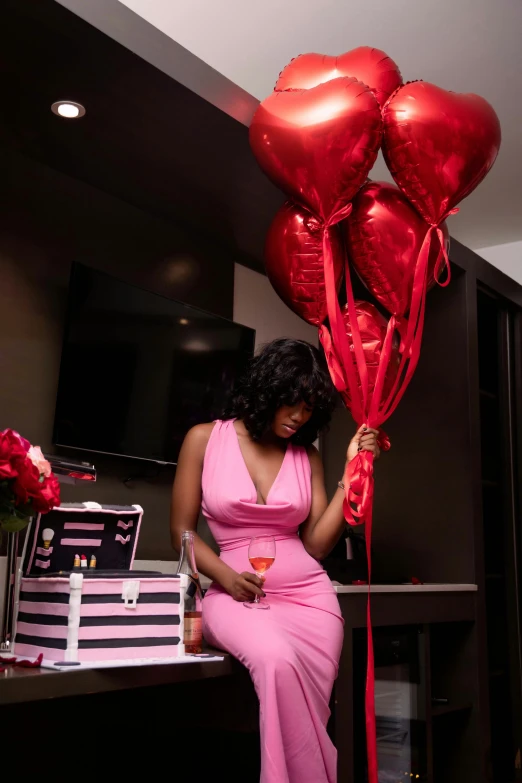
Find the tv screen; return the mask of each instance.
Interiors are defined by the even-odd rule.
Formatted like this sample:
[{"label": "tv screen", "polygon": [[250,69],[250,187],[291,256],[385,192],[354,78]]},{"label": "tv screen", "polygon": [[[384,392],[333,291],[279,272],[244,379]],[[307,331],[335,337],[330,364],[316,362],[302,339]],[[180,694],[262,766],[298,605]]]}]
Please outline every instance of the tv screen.
[{"label": "tv screen", "polygon": [[80,264],[73,265],[55,416],[54,445],[175,464],[185,434],[193,425],[218,418],[231,388],[253,353],[255,334],[253,330],[173,300],[137,288]]}]

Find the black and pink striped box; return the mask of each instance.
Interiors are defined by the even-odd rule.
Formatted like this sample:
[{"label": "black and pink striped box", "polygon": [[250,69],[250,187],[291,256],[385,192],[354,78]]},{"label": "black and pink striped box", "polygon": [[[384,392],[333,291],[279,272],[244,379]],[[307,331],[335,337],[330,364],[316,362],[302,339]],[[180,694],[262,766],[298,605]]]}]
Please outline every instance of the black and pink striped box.
[{"label": "black and pink striped box", "polygon": [[[45,660],[58,661],[103,662],[117,660],[178,658],[184,654],[183,637],[183,612],[186,577],[131,570],[134,558],[143,512],[140,506],[103,506],[93,503],[80,504],[63,504],[47,515],[36,519],[28,534],[24,551],[23,570],[20,586],[14,651],[16,655],[33,656],[43,653]],[[95,554],[96,568],[73,568],[75,556],[83,554],[89,564]]]}]

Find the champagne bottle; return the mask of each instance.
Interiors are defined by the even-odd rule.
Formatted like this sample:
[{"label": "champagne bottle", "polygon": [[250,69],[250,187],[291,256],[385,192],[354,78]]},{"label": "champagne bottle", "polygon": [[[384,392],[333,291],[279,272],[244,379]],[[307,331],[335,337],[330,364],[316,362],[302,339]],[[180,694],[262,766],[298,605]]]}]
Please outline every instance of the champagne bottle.
[{"label": "champagne bottle", "polygon": [[184,531],[182,535],[181,549],[177,572],[188,576],[188,584],[185,596],[184,611],[184,637],[185,653],[202,653],[202,613],[201,609],[202,593],[200,582],[194,555],[194,531]]}]

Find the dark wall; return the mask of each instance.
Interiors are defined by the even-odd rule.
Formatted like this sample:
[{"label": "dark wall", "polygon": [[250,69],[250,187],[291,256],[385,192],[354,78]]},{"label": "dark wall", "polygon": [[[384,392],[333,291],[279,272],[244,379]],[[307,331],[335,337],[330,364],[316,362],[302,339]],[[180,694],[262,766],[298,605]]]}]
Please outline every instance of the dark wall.
[{"label": "dark wall", "polygon": [[[408,581],[414,576],[426,582],[475,582],[473,521],[472,460],[470,440],[469,365],[466,305],[466,274],[454,267],[451,285],[446,289],[436,288],[429,293],[421,357],[414,377],[400,404],[384,427],[391,439],[392,447],[376,464],[373,539],[374,576],[380,582]],[[341,473],[347,444],[354,431],[354,423],[344,407],[336,411],[330,433],[325,438],[324,457],[326,474],[330,481],[329,493],[333,491]]]},{"label": "dark wall", "polygon": [[[200,307],[225,317],[232,317],[233,297],[234,253],[220,244],[186,231],[174,222],[157,218],[89,186],[24,157],[0,152],[0,349],[0,429],[8,426],[17,429],[33,442],[50,449],[68,283],[71,261],[80,261],[147,289]],[[130,475],[143,473],[144,463],[83,454],[95,462],[100,477],[96,485],[79,488],[64,486],[62,496],[65,501],[91,500],[113,503],[140,503],[146,511],[137,555],[141,559],[170,558],[171,554],[168,527],[170,493],[173,471],[166,469],[154,479],[138,478],[127,487],[122,481]]]}]

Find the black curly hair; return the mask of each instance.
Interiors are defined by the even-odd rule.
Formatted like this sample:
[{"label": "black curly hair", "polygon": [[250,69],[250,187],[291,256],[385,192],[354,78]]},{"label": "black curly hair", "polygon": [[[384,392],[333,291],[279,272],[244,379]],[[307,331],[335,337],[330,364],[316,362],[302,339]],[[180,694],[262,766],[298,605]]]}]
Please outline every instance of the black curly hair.
[{"label": "black curly hair", "polygon": [[269,430],[277,410],[284,405],[294,405],[302,401],[314,409],[311,418],[291,439],[295,444],[307,446],[313,443],[321,430],[328,426],[335,404],[335,390],[330,378],[324,357],[318,349],[305,341],[283,338],[272,341],[264,346],[260,353],[252,359],[246,373],[233,391],[228,405],[223,414],[223,420],[241,419],[254,440],[259,441]]}]

